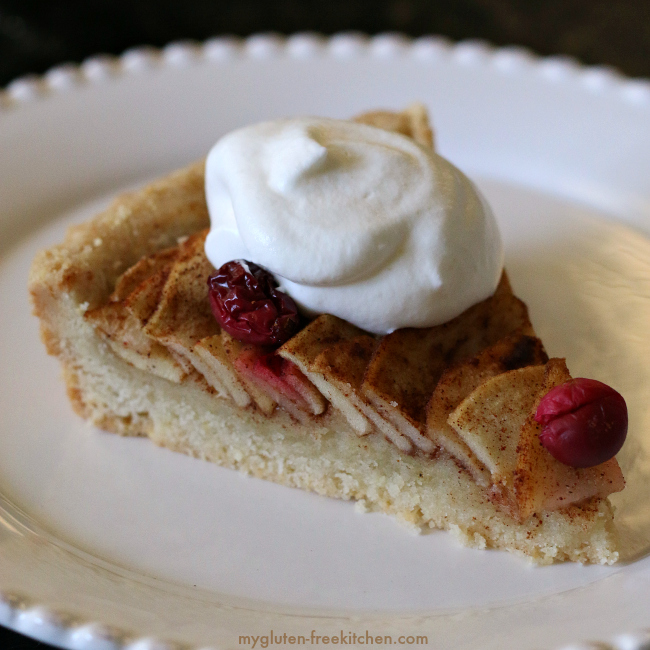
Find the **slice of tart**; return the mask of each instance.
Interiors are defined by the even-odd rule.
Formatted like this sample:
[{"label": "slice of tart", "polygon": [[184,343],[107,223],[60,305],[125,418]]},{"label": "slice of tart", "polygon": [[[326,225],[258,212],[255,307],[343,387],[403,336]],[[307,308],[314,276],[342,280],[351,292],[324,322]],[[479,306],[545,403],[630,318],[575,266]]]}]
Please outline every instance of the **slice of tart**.
[{"label": "slice of tart", "polygon": [[[540,441],[536,412],[542,397],[571,378],[562,359],[549,359],[530,322],[525,304],[514,296],[505,272],[495,293],[450,321],[433,327],[400,329],[385,336],[374,335],[328,313],[317,316],[280,346],[273,348],[242,342],[219,326],[211,313],[206,280],[213,270],[203,249],[209,223],[204,191],[204,163],[198,163],[118,199],[94,220],[70,230],[63,244],[38,254],[28,283],[47,350],[60,358],[72,406],[88,422],[122,435],[146,435],[156,443],[258,477],[334,497],[362,501],[366,508],[390,514],[411,525],[448,529],[469,546],[508,549],[542,563],[564,560],[613,564],[618,558],[612,508],[606,496],[625,487],[615,458],[582,470],[557,461]],[[373,112],[356,118],[361,122],[402,133],[426,147],[434,144],[424,109],[414,106],[403,113]]]}]

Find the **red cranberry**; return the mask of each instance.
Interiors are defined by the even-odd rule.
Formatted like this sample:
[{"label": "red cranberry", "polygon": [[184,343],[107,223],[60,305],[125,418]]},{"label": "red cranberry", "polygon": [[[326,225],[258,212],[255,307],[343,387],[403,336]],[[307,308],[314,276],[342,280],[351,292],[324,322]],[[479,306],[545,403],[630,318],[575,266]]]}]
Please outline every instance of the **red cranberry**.
[{"label": "red cranberry", "polygon": [[254,263],[240,260],[226,263],[208,278],[209,298],[212,311],[220,326],[233,337],[243,342],[259,345],[278,346],[293,336],[300,329],[300,319],[297,307],[292,298],[276,289],[277,283],[271,274]]},{"label": "red cranberry", "polygon": [[608,385],[592,379],[576,378],[554,388],[542,398],[535,415],[535,420],[543,426],[540,439],[545,448],[560,462],[578,468],[591,467],[602,463],[614,457],[621,448],[625,440],[628,426],[628,414],[624,398]]}]

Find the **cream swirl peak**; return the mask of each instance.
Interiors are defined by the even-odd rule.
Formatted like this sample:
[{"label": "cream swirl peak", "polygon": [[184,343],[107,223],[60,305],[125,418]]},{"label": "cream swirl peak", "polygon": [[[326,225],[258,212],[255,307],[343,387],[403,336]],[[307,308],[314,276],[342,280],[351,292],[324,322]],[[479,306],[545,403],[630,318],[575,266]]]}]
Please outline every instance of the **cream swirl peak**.
[{"label": "cream swirl peak", "polygon": [[206,161],[206,194],[212,227],[206,241],[206,256],[216,268],[233,259],[248,259],[274,273],[283,290],[307,313],[329,313],[379,335],[404,327],[428,327],[445,322],[494,292],[502,270],[503,252],[499,232],[491,210],[471,181],[448,161],[403,135],[360,123],[322,118],[300,118],[260,123],[234,131],[217,142]]}]

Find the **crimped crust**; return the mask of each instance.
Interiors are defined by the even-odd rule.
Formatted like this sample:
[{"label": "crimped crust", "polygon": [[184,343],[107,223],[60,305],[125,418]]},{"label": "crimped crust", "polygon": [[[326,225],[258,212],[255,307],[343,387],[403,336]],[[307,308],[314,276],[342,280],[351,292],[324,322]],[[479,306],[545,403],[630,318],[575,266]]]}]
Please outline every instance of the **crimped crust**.
[{"label": "crimped crust", "polygon": [[140,191],[118,198],[109,209],[90,222],[70,230],[63,244],[38,255],[31,270],[29,287],[47,351],[60,357],[70,398],[76,411],[93,424],[122,435],[146,435],[160,445],[259,477],[341,499],[356,499],[364,508],[386,512],[414,526],[426,525],[451,530],[468,546],[505,548],[543,563],[564,560],[610,564],[618,559],[612,509],[608,499],[593,499],[580,505],[538,515],[519,523],[497,508],[471,476],[443,451],[434,456],[404,454],[377,432],[360,437],[334,408],[319,418],[300,423],[279,408],[269,417],[250,406],[243,409],[211,387],[195,372],[179,383],[146,373],[118,357],[83,314],[107,302],[119,276],[142,257],[175,245],[177,241],[207,226],[208,218],[203,189],[203,164],[198,163],[158,181]]}]

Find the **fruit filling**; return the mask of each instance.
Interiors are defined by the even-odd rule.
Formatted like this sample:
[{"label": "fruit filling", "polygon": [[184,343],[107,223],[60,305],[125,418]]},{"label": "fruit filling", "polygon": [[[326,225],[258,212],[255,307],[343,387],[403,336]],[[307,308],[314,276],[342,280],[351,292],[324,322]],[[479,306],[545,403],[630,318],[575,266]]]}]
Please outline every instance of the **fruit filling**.
[{"label": "fruit filling", "polygon": [[[108,304],[85,314],[114,351],[130,363],[178,383],[200,376],[217,394],[272,418],[280,410],[306,425],[337,410],[349,423],[354,435],[381,435],[393,443],[398,453],[435,457],[439,453],[451,455],[473,478],[494,504],[520,522],[534,513],[558,509],[623,489],[624,481],[613,454],[620,448],[628,425],[623,397],[598,382],[571,379],[562,359],[548,359],[541,342],[536,338],[524,304],[514,297],[505,273],[496,294],[445,324],[428,328],[399,330],[380,338],[326,313],[303,325],[293,300],[279,291],[272,275],[252,262],[232,261],[214,272],[203,251],[204,230],[183,241],[177,249],[142,260],[120,278]],[[413,404],[423,405],[414,418]]]}]

